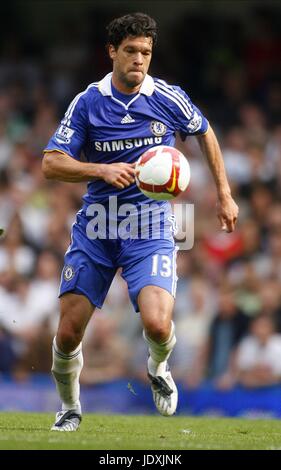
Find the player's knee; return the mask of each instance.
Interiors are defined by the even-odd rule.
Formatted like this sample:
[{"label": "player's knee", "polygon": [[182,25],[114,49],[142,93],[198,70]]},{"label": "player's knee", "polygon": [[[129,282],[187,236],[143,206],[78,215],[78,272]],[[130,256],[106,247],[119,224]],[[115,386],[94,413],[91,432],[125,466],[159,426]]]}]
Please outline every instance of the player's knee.
[{"label": "player's knee", "polygon": [[171,331],[171,321],[173,305],[173,300],[172,296],[162,289],[157,286],[149,286],[141,291],[139,298],[139,304],[144,328],[149,338],[159,343],[164,342],[169,338]]},{"label": "player's knee", "polygon": [[63,353],[67,354],[75,350],[81,342],[82,338],[80,331],[73,328],[69,326],[67,326],[59,329],[56,336],[56,339],[58,347]]},{"label": "player's knee", "polygon": [[155,318],[154,320],[152,319],[145,325],[145,329],[149,338],[156,342],[165,342],[168,338],[170,334],[171,324],[170,320],[166,321],[165,319],[161,320],[158,319],[160,318]]}]

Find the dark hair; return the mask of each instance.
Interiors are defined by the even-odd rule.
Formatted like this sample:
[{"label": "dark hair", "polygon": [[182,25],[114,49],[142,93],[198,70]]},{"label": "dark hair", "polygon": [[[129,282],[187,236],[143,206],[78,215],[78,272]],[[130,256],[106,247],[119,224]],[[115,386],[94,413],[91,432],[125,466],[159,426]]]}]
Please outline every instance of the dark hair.
[{"label": "dark hair", "polygon": [[130,36],[135,37],[143,36],[147,37],[151,37],[153,41],[153,45],[155,45],[157,38],[157,25],[154,19],[146,14],[142,13],[132,13],[115,19],[107,26],[108,36],[108,45],[111,44],[117,49],[124,39]]}]

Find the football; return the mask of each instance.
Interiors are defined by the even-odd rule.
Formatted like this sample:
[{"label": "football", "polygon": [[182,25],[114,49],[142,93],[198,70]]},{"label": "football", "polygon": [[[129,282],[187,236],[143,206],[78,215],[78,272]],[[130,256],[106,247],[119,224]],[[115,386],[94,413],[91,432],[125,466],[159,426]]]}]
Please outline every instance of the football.
[{"label": "football", "polygon": [[190,179],[190,168],[187,158],[178,150],[169,146],[154,146],[140,156],[136,164],[136,183],[139,189],[148,197],[157,200],[171,200],[187,189]]}]

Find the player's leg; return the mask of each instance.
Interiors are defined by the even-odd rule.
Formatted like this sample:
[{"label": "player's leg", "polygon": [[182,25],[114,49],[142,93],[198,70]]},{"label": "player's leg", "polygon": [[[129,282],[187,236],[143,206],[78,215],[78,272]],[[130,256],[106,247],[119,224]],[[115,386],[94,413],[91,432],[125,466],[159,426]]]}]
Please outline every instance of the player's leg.
[{"label": "player's leg", "polygon": [[169,416],[175,413],[177,407],[178,395],[177,388],[173,380],[167,361],[171,354],[176,343],[175,328],[172,319],[174,300],[173,296],[166,290],[160,287],[149,285],[141,289],[138,298],[138,304],[144,328],[144,338],[148,345],[149,355],[147,366],[148,370],[148,376],[151,382],[152,391],[155,404],[158,410],[162,415]]},{"label": "player's leg", "polygon": [[[122,275],[128,284],[129,294],[136,311],[140,311],[144,327],[144,337],[148,344],[149,351],[148,372],[152,385],[153,398],[158,411],[164,415],[171,415],[176,411],[177,403],[177,390],[168,367],[167,361],[176,342],[174,325],[172,321],[172,317],[177,280],[176,271],[176,255],[177,249],[173,243],[164,242],[164,246],[160,250],[158,242],[156,251],[152,251],[156,243],[147,241],[142,250],[138,249],[142,242],[136,243],[135,252],[131,243],[130,252],[133,263],[128,261],[124,267]],[[143,252],[145,249],[150,250],[146,257],[137,262],[132,259],[135,253]]]},{"label": "player's leg", "polygon": [[54,339],[52,348],[53,356],[52,372],[56,385],[57,390],[62,402],[62,411],[57,413],[56,420],[52,430],[65,431],[75,431],[79,425],[81,420],[80,389],[79,378],[83,366],[82,341],[85,329],[95,308],[86,296],[67,292],[60,299],[60,319],[57,333]]},{"label": "player's leg", "polygon": [[57,414],[57,418],[52,430],[65,431],[75,431],[79,426],[81,419],[81,407],[79,399],[79,377],[83,366],[82,345],[82,339],[87,325],[95,308],[101,308],[115,274],[116,268],[101,265],[82,251],[76,250],[69,250],[65,257],[65,264],[62,274],[60,289],[60,304],[61,308],[60,319],[57,334],[53,342],[53,362],[52,371],[58,392],[62,401],[62,410]]},{"label": "player's leg", "polygon": [[138,304],[144,328],[144,337],[149,346],[150,358],[149,365],[150,363],[149,371],[154,375],[163,370],[165,363],[169,357],[175,344],[174,325],[172,321],[173,308],[174,304],[174,299],[169,292],[157,286],[149,286],[142,288],[138,296]]}]

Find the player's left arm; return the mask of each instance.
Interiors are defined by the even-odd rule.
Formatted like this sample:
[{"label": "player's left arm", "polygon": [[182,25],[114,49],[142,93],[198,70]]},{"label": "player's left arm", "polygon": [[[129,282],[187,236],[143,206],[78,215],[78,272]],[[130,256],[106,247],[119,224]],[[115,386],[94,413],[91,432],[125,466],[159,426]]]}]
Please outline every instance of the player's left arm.
[{"label": "player's left arm", "polygon": [[234,230],[238,215],[239,210],[237,205],[231,196],[231,192],[226,173],[222,154],[217,139],[213,130],[209,124],[208,130],[205,134],[196,136],[202,151],[207,160],[210,169],[214,178],[217,189],[218,198],[217,211],[217,215],[221,225],[222,230],[229,232],[233,232]]},{"label": "player's left arm", "polygon": [[202,151],[206,158],[216,184],[218,196],[217,213],[222,229],[228,232],[233,232],[238,214],[238,207],[232,197],[230,187],[227,178],[222,154],[216,137],[207,120],[201,112],[192,102],[189,97],[180,87],[174,86],[170,86],[166,83],[158,80],[155,85],[157,92],[168,100],[169,112],[173,115],[175,131],[179,131],[182,140],[191,135],[196,136]]}]

